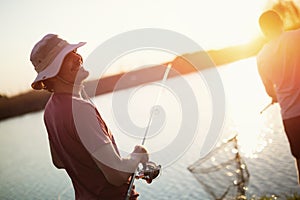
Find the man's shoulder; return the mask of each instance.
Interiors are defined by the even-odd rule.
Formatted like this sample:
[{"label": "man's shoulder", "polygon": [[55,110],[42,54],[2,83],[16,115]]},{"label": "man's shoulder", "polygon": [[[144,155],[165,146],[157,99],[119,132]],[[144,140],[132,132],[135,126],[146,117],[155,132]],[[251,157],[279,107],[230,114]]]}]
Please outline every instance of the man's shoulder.
[{"label": "man's shoulder", "polygon": [[75,107],[73,106],[85,108],[90,108],[94,109],[94,106],[88,101],[84,99],[77,97],[73,97],[72,100],[72,106]]},{"label": "man's shoulder", "polygon": [[83,115],[84,116],[88,118],[92,116],[97,116],[98,111],[97,110],[95,106],[87,100],[81,98],[73,97],[72,100],[72,113],[75,114],[77,113],[80,117],[81,119]]},{"label": "man's shoulder", "polygon": [[78,109],[94,109],[94,107],[90,102],[79,97],[74,96],[70,95],[58,94],[53,94],[50,98],[47,104],[46,103],[45,111],[48,110],[52,111],[57,109],[61,111],[64,110],[68,110],[73,109],[71,110]]},{"label": "man's shoulder", "polygon": [[264,60],[266,55],[265,55],[270,47],[269,48],[270,44],[268,43],[264,45],[258,53],[256,57],[258,63],[259,62],[262,60]]}]

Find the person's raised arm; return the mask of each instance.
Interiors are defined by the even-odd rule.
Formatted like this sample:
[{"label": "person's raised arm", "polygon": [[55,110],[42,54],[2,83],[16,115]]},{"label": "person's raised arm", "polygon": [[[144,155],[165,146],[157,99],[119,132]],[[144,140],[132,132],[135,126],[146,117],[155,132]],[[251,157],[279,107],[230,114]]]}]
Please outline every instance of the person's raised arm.
[{"label": "person's raised arm", "polygon": [[79,138],[81,142],[92,157],[99,168],[102,171],[108,182],[114,185],[120,185],[128,181],[129,176],[133,173],[140,162],[143,163],[148,161],[148,154],[145,148],[141,146],[136,146],[134,150],[128,157],[124,158],[120,157],[118,151],[113,144],[105,124],[95,107],[87,103],[79,103],[75,101],[73,104],[73,112],[74,120],[76,128]]},{"label": "person's raised arm", "polygon": [[92,153],[92,156],[97,165],[103,173],[109,183],[116,186],[119,186],[127,182],[129,178],[134,172],[137,167],[139,163],[144,163],[148,161],[149,157],[147,151],[143,146],[137,145],[132,153],[126,158],[122,158],[118,155],[113,146],[112,143],[109,143],[104,145],[95,152]]}]

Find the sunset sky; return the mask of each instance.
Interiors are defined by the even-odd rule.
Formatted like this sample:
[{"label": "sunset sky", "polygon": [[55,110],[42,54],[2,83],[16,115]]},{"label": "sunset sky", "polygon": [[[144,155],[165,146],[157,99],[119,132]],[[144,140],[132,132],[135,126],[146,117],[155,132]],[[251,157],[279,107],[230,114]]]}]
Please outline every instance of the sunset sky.
[{"label": "sunset sky", "polygon": [[0,4],[1,43],[0,52],[1,58],[0,93],[10,95],[28,90],[32,81],[36,74],[29,60],[29,56],[33,45],[47,33],[55,33],[72,43],[76,43],[80,41],[84,41],[88,44],[79,50],[85,59],[98,45],[116,35],[124,32],[140,28],[157,28],[168,29],[184,35],[194,41],[205,49],[216,49],[236,44],[244,43],[249,41],[260,33],[257,22],[259,16],[266,6],[266,0],[229,0],[225,1],[215,0],[179,0],[148,1],[142,0],[133,0],[119,1],[115,0],[107,1],[100,0],[88,1],[82,1],[76,0],[72,1],[56,0],[49,1],[31,0],[26,1],[6,0],[2,0]]}]

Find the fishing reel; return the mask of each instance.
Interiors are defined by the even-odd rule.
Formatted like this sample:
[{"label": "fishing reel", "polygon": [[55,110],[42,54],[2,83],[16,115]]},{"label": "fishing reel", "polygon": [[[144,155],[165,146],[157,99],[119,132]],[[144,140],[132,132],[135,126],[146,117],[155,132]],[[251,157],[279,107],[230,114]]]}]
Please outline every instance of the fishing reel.
[{"label": "fishing reel", "polygon": [[146,181],[149,185],[152,181],[152,180],[156,178],[160,175],[161,165],[156,165],[153,161],[152,163],[151,161],[144,164],[140,164],[137,170],[137,172],[135,178],[137,179],[141,179],[139,178],[146,180]]}]

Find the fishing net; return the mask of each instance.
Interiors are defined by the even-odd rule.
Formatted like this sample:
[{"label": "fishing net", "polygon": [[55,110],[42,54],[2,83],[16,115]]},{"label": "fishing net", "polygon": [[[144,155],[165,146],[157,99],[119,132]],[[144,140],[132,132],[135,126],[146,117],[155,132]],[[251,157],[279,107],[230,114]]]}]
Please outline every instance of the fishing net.
[{"label": "fishing net", "polygon": [[249,180],[249,173],[246,165],[239,153],[237,141],[237,136],[223,142],[212,151],[205,157],[198,160],[187,168],[194,175],[197,180],[203,187],[208,194],[210,194],[213,199],[217,200],[242,199],[246,199],[246,195],[247,187]]}]

